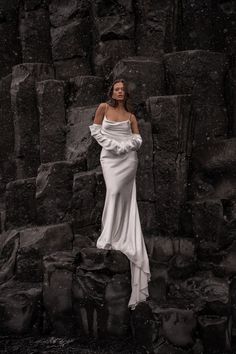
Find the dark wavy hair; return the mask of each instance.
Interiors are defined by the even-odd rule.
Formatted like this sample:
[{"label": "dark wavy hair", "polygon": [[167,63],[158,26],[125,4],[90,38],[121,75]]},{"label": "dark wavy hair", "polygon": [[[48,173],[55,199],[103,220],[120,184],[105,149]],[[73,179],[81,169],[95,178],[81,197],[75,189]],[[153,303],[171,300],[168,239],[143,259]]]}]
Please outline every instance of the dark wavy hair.
[{"label": "dark wavy hair", "polygon": [[125,95],[124,100],[124,106],[127,112],[133,113],[133,107],[128,88],[128,84],[127,83],[124,79],[120,78],[121,79],[116,79],[111,85],[108,90],[107,97],[108,95],[108,99],[107,104],[108,104],[113,107],[116,107],[118,104],[117,100],[113,99],[112,97],[114,85],[117,83],[122,82],[124,86]]}]

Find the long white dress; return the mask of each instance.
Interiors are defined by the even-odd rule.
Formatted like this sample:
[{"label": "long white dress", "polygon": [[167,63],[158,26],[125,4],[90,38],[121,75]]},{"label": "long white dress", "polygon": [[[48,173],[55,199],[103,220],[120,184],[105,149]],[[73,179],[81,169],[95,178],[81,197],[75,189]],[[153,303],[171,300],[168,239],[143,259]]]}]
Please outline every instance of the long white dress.
[{"label": "long white dress", "polygon": [[[102,224],[101,233],[97,241],[96,248],[118,250],[124,253],[130,261],[131,275],[131,283],[132,291],[128,305],[132,310],[140,302],[145,301],[149,295],[148,288],[148,283],[151,277],[150,273],[149,262],[141,227],[136,195],[136,174],[138,163],[137,151],[129,151],[121,155],[117,155],[103,147],[100,154],[100,161],[106,186],[106,195],[102,218]],[[101,132],[103,136],[118,142],[124,141],[128,139],[132,136],[132,132],[130,124],[130,120],[116,122],[109,120],[105,116],[102,123]]]}]

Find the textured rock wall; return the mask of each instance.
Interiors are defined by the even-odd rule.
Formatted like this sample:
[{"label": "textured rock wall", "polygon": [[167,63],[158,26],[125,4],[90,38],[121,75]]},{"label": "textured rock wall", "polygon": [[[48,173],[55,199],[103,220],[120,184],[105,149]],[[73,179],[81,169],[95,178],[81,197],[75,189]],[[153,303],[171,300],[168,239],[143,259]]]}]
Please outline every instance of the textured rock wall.
[{"label": "textured rock wall", "polygon": [[[231,352],[236,333],[236,295],[235,290],[236,260],[236,182],[235,175],[236,99],[235,35],[236,8],[232,1],[170,0],[166,1],[136,0],[132,1],[34,0],[0,1],[0,193],[0,335],[35,334],[73,335],[81,339],[88,337],[127,336],[131,334],[138,345],[158,354]],[[106,90],[111,81],[121,76],[128,80],[143,141],[142,147],[139,151],[139,165],[137,175],[137,196],[142,226],[151,266],[150,299],[131,313],[127,308],[130,292],[130,270],[127,258],[121,252],[97,250],[95,244],[100,231],[101,219],[105,196],[105,185],[99,161],[100,148],[91,137],[88,128],[98,104],[106,98]]]}]

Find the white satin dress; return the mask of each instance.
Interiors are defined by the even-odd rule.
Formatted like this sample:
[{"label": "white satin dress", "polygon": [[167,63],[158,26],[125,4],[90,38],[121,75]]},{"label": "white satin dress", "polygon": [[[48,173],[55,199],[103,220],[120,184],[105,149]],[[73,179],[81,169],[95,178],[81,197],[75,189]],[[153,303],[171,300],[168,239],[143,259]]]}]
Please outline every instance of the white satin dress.
[{"label": "white satin dress", "polygon": [[[121,155],[115,155],[112,151],[106,150],[103,146],[100,156],[100,161],[106,186],[106,195],[102,218],[102,222],[101,233],[97,241],[97,248],[118,250],[125,254],[130,261],[131,275],[131,283],[132,291],[128,306],[133,310],[139,302],[145,301],[149,295],[148,288],[148,283],[151,277],[150,273],[149,262],[141,227],[136,195],[136,174],[138,163],[137,151],[130,151]],[[105,116],[102,123],[101,133],[110,138],[114,139],[119,142],[128,138],[132,135],[130,120],[116,122],[109,120]]]}]

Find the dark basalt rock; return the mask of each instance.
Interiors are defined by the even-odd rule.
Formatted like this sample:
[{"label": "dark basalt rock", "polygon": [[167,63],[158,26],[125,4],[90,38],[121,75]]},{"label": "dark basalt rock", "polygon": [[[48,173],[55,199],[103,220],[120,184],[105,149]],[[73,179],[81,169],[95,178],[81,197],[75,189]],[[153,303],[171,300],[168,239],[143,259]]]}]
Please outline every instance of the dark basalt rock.
[{"label": "dark basalt rock", "polygon": [[76,267],[75,264],[75,258],[70,251],[63,251],[61,252],[51,253],[51,254],[43,258],[44,277],[43,282],[43,302],[47,315],[48,320],[52,328],[51,332],[61,336],[72,336],[74,332],[73,311],[73,307],[71,294],[72,288],[72,277]]},{"label": "dark basalt rock", "polygon": [[51,80],[46,80],[44,81],[38,82],[36,87],[38,108],[39,112],[40,146],[40,159],[41,163],[45,163],[55,161],[60,161],[65,160],[66,140],[66,128],[65,105],[64,97],[65,95],[65,89],[63,81]]},{"label": "dark basalt rock", "polygon": [[164,55],[164,62],[166,70],[167,78],[168,94],[191,94],[193,101],[193,111],[195,123],[194,136],[194,146],[218,139],[222,139],[227,136],[227,132],[228,120],[224,95],[224,81],[229,65],[226,54],[200,50],[186,51],[171,53]]},{"label": "dark basalt rock", "polygon": [[1,1],[0,16],[0,59],[1,63],[0,70],[0,79],[11,73],[13,66],[18,64],[22,61],[21,50],[21,40],[19,34],[18,16],[19,16],[17,9],[18,9],[18,0],[12,0],[11,2]]},{"label": "dark basalt rock", "polygon": [[16,277],[22,281],[35,282],[37,281],[40,282],[43,280],[43,257],[57,251],[72,250],[72,242],[73,236],[71,228],[69,224],[58,224],[56,225],[44,226],[26,229],[20,232],[20,242],[19,249],[17,255]]},{"label": "dark basalt rock", "polygon": [[39,145],[39,127],[38,114],[36,102],[36,82],[49,79],[53,79],[54,77],[53,67],[51,65],[40,63],[23,63],[13,67],[11,87],[11,105],[13,113],[14,128],[15,134],[15,144],[14,148],[15,154],[17,173],[17,178],[24,178],[35,177],[37,174],[37,170],[40,164]]},{"label": "dark basalt rock", "polygon": [[42,327],[42,287],[41,283],[21,283],[14,281],[10,281],[0,286],[1,293],[0,298],[0,311],[1,315],[0,322],[0,327],[1,335],[28,335],[26,334],[39,335]]},{"label": "dark basalt rock", "polygon": [[36,192],[35,199],[36,197],[37,220],[38,224],[50,224],[59,223],[66,219],[69,208],[72,195],[73,176],[73,172],[74,167],[71,162],[63,161],[56,161],[58,162],[53,162],[42,164],[39,169],[36,181]]},{"label": "dark basalt rock", "polygon": [[14,276],[15,272],[16,261],[18,248],[19,248],[19,232],[15,230],[14,230],[3,233],[1,236],[0,243],[0,270],[1,268],[0,275],[0,284],[3,284]]},{"label": "dark basalt rock", "polygon": [[[129,90],[135,105],[141,104],[146,101],[147,98],[151,96],[156,96],[164,94],[165,90],[164,86],[163,63],[162,58],[155,58],[149,57],[142,56],[138,57],[131,57],[120,60],[115,66],[112,72],[113,81],[114,80],[121,77],[125,79],[129,82]],[[152,80],[147,79],[151,74]]]},{"label": "dark basalt rock", "polygon": [[12,229],[12,228],[35,224],[36,222],[36,205],[35,201],[36,183],[35,178],[29,178],[27,179],[19,179],[8,183],[6,188],[5,199],[6,217],[5,221],[5,225],[6,229]]},{"label": "dark basalt rock", "polygon": [[[0,231],[0,336],[53,335],[52,342],[68,343],[66,338],[73,336],[70,348],[66,345],[57,350],[48,344],[43,349],[36,344],[32,351],[78,351],[77,341],[111,344],[108,352],[117,352],[111,341],[117,337],[122,350],[128,353],[134,342],[137,351],[159,354],[215,354],[235,352],[236,314],[235,296],[236,248],[236,201],[235,165],[236,105],[235,27],[236,15],[233,1],[185,1],[119,0],[115,1],[41,0],[23,1],[0,1]],[[92,124],[98,104],[107,100],[106,91],[112,80],[119,78],[127,79],[143,144],[138,152],[139,162],[137,173],[137,200],[143,233],[151,268],[148,300],[132,311],[128,307],[131,290],[130,263],[122,252],[96,249],[96,242],[101,232],[101,221],[106,189],[99,158],[101,148],[91,136],[88,126]],[[20,353],[20,347],[11,345],[7,351]],[[26,343],[22,353],[29,349]],[[98,349],[105,352],[105,346]]]},{"label": "dark basalt rock", "polygon": [[50,41],[51,41],[50,34],[50,23],[48,7],[43,4],[44,1],[39,1],[35,0],[31,2],[29,0],[21,2],[19,17],[19,29],[21,40],[22,52],[22,56],[23,62],[30,63],[52,63],[52,57]]},{"label": "dark basalt rock", "polygon": [[212,316],[199,316],[198,320],[203,340],[203,343],[205,350],[215,350],[219,352],[219,350],[231,350],[231,323],[230,319],[225,316],[220,317],[218,316]]}]

